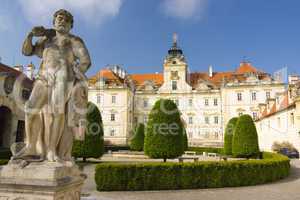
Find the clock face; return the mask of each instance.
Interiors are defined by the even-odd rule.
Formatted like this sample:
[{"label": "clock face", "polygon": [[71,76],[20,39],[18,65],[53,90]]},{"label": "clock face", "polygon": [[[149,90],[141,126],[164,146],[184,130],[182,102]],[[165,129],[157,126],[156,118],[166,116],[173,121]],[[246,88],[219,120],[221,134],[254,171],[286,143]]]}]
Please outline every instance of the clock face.
[{"label": "clock face", "polygon": [[13,90],[14,84],[16,80],[16,77],[12,75],[9,75],[5,78],[4,83],[4,90],[7,95],[9,95]]},{"label": "clock face", "polygon": [[171,71],[171,80],[178,80],[179,79],[178,72],[179,71]]}]

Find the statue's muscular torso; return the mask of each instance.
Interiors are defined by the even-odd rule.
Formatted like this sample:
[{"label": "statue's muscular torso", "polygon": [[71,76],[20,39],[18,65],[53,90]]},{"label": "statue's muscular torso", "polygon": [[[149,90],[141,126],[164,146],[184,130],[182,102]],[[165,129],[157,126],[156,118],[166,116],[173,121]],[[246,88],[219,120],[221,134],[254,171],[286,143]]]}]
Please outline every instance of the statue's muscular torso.
[{"label": "statue's muscular torso", "polygon": [[51,39],[46,39],[44,42],[44,47],[42,53],[42,60],[43,58],[42,67],[39,73],[42,77],[48,81],[52,81],[53,77],[58,81],[74,81],[74,73],[73,68],[76,62],[76,58],[73,51],[73,44],[76,37],[71,35],[67,35],[62,38],[54,37]]}]

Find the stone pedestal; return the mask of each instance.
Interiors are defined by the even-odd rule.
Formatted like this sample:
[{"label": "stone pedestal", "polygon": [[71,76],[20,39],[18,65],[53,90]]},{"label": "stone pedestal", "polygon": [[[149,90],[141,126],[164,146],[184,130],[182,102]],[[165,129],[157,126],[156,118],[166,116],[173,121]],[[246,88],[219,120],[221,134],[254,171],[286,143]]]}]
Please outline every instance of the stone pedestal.
[{"label": "stone pedestal", "polygon": [[39,163],[31,163],[23,168],[22,168],[20,164],[12,164],[12,163],[2,167],[0,170],[0,200],[80,200],[81,189],[85,178],[81,175],[79,170],[77,166],[69,167],[62,164],[57,163],[45,162]]}]

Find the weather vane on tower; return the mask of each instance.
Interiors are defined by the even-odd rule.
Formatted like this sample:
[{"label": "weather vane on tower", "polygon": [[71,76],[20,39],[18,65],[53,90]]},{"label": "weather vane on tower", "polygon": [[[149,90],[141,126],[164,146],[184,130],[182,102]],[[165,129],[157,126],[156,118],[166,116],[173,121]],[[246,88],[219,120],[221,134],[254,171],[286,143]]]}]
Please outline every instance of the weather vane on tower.
[{"label": "weather vane on tower", "polygon": [[178,36],[176,32],[174,32],[173,35],[173,42],[174,46],[177,46]]}]

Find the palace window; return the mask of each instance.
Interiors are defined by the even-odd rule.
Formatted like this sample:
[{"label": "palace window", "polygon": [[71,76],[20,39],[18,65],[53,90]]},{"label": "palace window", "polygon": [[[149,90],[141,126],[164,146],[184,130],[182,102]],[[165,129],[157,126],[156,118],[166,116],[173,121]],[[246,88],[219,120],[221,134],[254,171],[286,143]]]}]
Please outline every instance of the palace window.
[{"label": "palace window", "polygon": [[191,116],[189,116],[189,124],[193,124],[193,117]]},{"label": "palace window", "polygon": [[256,92],[252,92],[252,101],[256,101]]},{"label": "palace window", "polygon": [[218,139],[219,135],[219,133],[217,132],[214,133],[214,138],[217,139]]},{"label": "palace window", "polygon": [[101,95],[99,94],[97,94],[97,104],[100,104],[101,102]]},{"label": "palace window", "polygon": [[116,130],[112,129],[110,131],[110,136],[115,136],[115,131]]},{"label": "palace window", "polygon": [[270,92],[266,92],[266,99],[270,99]]},{"label": "palace window", "polygon": [[202,136],[200,131],[198,131],[198,137],[201,137]]},{"label": "palace window", "polygon": [[193,133],[191,132],[188,133],[188,138],[193,138]]},{"label": "palace window", "polygon": [[189,106],[192,107],[193,105],[193,99],[189,99]]},{"label": "palace window", "polygon": [[172,90],[177,90],[177,81],[172,81]]},{"label": "palace window", "polygon": [[209,117],[205,117],[205,124],[209,124]]},{"label": "palace window", "polygon": [[148,107],[148,101],[149,100],[145,99],[144,98],[143,105],[145,108]]},{"label": "palace window", "polygon": [[205,99],[205,106],[208,106],[209,104],[209,100],[207,99]]},{"label": "palace window", "polygon": [[148,120],[148,116],[146,115],[145,115],[143,120],[144,122],[144,124],[146,124]]},{"label": "palace window", "polygon": [[115,114],[113,112],[111,115],[111,121],[115,121]]},{"label": "palace window", "polygon": [[180,100],[176,99],[174,100],[176,105],[177,105],[178,108],[179,106],[179,101]]},{"label": "palace window", "polygon": [[281,128],[281,121],[280,117],[277,117],[277,127],[280,128]]},{"label": "palace window", "polygon": [[203,137],[208,138],[209,138],[210,133],[207,131],[205,132],[205,136]]},{"label": "palace window", "polygon": [[290,116],[290,123],[293,127],[294,125],[294,113],[291,113]]},{"label": "palace window", "polygon": [[215,98],[214,101],[214,106],[217,106],[218,104],[218,99]]},{"label": "palace window", "polygon": [[218,116],[215,116],[214,119],[214,123],[217,124],[218,124],[219,119]]},{"label": "palace window", "polygon": [[243,112],[239,112],[238,115],[238,116],[242,116],[243,114]]},{"label": "palace window", "polygon": [[252,115],[254,120],[256,120],[258,118],[257,113],[258,112],[253,112]]},{"label": "palace window", "polygon": [[135,124],[138,123],[138,118],[136,117],[134,117],[134,122]]},{"label": "palace window", "polygon": [[237,93],[237,99],[238,101],[242,101],[242,93]]},{"label": "palace window", "polygon": [[116,102],[116,96],[114,95],[112,95],[112,99],[111,99],[113,104],[117,103]]}]

